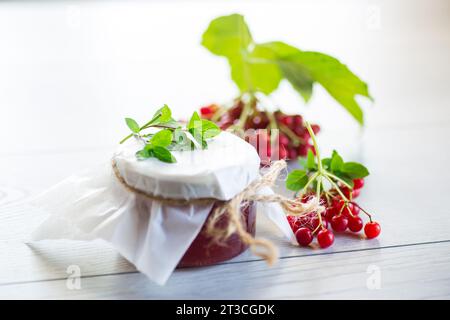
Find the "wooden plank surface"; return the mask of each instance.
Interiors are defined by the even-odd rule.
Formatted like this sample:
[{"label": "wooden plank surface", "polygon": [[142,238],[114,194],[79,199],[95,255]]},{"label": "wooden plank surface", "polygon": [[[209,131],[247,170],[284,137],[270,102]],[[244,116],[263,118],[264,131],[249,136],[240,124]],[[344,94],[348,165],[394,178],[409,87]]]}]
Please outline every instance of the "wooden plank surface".
[{"label": "wooden plank surface", "polygon": [[140,273],[127,273],[104,275],[81,278],[81,289],[69,289],[72,279],[65,279],[43,282],[32,282],[4,285],[0,285],[0,298],[7,298],[84,299],[307,299],[331,299],[335,298],[370,299],[450,299],[450,242],[381,249],[376,249],[342,253],[287,258],[280,260],[273,268],[269,268],[261,261],[238,263],[231,263],[221,266],[187,269],[176,271],[164,288],[150,282]]}]

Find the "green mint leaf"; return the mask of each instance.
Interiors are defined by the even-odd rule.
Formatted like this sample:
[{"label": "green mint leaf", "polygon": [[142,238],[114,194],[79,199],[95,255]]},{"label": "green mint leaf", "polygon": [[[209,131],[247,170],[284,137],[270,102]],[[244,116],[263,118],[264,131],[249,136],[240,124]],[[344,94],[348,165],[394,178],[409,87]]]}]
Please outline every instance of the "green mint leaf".
[{"label": "green mint leaf", "polygon": [[172,120],[173,120],[171,116],[171,112],[170,108],[166,105],[164,105],[164,106],[157,110],[153,116],[153,118],[144,126],[148,126],[155,125],[168,122]]},{"label": "green mint leaf", "polygon": [[308,181],[308,177],[306,171],[302,170],[293,170],[288,176],[286,182],[286,188],[293,191],[298,191],[302,189],[306,185]]},{"label": "green mint leaf", "polygon": [[311,149],[309,149],[307,155],[306,168],[310,170],[318,169],[317,168],[316,162],[315,160],[315,156]]},{"label": "green mint leaf", "polygon": [[369,172],[367,168],[361,164],[356,162],[345,162],[343,166],[341,170],[341,171],[347,175],[352,179],[363,178],[369,175]]},{"label": "green mint leaf", "polygon": [[152,148],[152,150],[153,156],[161,161],[169,163],[175,163],[176,161],[176,159],[175,158],[167,148],[160,146],[156,146]]},{"label": "green mint leaf", "polygon": [[169,127],[175,129],[182,127],[182,125],[178,122],[175,120],[171,118],[169,121],[162,123],[165,125],[163,126]]},{"label": "green mint leaf", "polygon": [[171,130],[169,129],[164,129],[154,134],[150,140],[150,144],[154,146],[158,146],[165,147],[169,146],[172,142],[173,134]]},{"label": "green mint leaf", "polygon": [[198,113],[196,112],[194,112],[190,119],[190,120],[187,127],[188,130],[194,129],[200,127],[202,122],[200,117]]},{"label": "green mint leaf", "polygon": [[330,164],[330,168],[333,173],[338,172],[342,170],[344,163],[343,159],[342,158],[337,152],[338,151],[334,150],[333,151]]},{"label": "green mint leaf", "polygon": [[130,130],[134,133],[138,133],[140,132],[140,128],[138,124],[134,119],[130,118],[125,118],[126,123]]},{"label": "green mint leaf", "polygon": [[203,139],[208,139],[213,138],[219,134],[220,134],[221,130],[220,129],[214,122],[207,120],[203,119],[201,122],[202,135]]}]

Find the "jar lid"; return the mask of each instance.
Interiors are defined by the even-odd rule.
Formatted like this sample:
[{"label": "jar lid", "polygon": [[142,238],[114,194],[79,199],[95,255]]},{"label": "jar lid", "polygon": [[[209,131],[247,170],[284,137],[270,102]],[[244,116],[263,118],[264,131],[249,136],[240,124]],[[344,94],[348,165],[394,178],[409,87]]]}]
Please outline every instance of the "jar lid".
[{"label": "jar lid", "polygon": [[240,192],[259,176],[260,159],[255,149],[242,139],[228,132],[222,132],[208,143],[208,148],[203,150],[199,149],[184,151],[171,151],[177,160],[177,163],[166,163],[154,158],[140,160],[136,158],[136,152],[144,147],[137,139],[130,139],[118,148],[114,156],[117,167],[127,183],[135,188],[156,196],[165,198],[186,200],[204,198],[212,198],[220,200],[229,200]]}]

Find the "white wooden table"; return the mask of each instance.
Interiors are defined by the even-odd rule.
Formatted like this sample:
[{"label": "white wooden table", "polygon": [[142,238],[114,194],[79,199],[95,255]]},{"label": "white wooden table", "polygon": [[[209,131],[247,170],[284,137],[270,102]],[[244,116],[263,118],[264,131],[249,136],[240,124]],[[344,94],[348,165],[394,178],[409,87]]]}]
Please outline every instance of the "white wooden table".
[{"label": "white wooden table", "polygon": [[[150,4],[92,3],[0,4],[0,37],[9,43],[0,50],[0,240],[0,298],[112,299],[272,299],[349,298],[353,299],[406,298],[450,298],[450,211],[447,201],[450,155],[450,87],[450,33],[449,4],[445,1],[373,2],[369,5],[351,1],[341,5],[319,2],[274,4],[270,0],[258,6],[251,1],[241,4],[219,2],[214,6],[204,3]],[[51,241],[28,243],[29,234],[45,217],[44,213],[27,205],[25,200],[74,172],[109,158],[118,139],[124,134],[122,118],[128,115],[145,118],[153,107],[165,102],[170,103],[179,116],[185,116],[202,103],[232,97],[233,89],[226,79],[226,67],[198,47],[198,37],[210,18],[231,11],[246,13],[256,36],[265,40],[274,39],[287,30],[284,38],[298,45],[332,53],[343,59],[368,81],[376,100],[375,106],[367,108],[367,126],[363,132],[319,89],[310,106],[301,110],[309,118],[318,120],[324,129],[320,137],[325,154],[334,146],[349,158],[364,162],[371,172],[359,201],[373,212],[383,228],[379,239],[366,240],[357,236],[339,236],[330,249],[301,248],[288,244],[274,228],[260,217],[257,228],[259,235],[273,240],[280,248],[281,259],[272,269],[247,252],[229,262],[211,267],[177,270],[164,287],[154,285],[104,242]],[[80,289],[70,289],[67,270],[76,265],[82,274]],[[290,109],[300,102],[284,88],[274,98]],[[326,17],[332,31],[313,23],[318,16]],[[265,27],[264,20],[270,16],[280,23],[272,28]],[[187,10],[198,11],[198,23],[183,14]],[[381,17],[380,24],[365,21],[367,13]],[[176,36],[177,43],[163,42]],[[176,46],[185,46],[183,55]],[[297,10],[300,20],[293,13],[293,9]],[[166,20],[178,21],[169,25]]]}]

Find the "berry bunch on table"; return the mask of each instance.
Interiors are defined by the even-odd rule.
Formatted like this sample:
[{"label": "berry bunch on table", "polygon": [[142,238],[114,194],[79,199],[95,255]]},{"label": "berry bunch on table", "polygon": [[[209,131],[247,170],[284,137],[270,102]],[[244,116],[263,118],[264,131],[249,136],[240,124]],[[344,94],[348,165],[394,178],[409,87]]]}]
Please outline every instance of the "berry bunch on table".
[{"label": "berry bunch on table", "polygon": [[[320,248],[327,248],[334,243],[335,236],[345,232],[360,233],[363,229],[366,239],[376,238],[381,233],[381,228],[378,222],[374,221],[372,215],[358,204],[355,200],[360,195],[365,183],[364,178],[369,175],[369,171],[362,164],[355,162],[345,162],[335,150],[330,158],[321,159],[315,136],[310,125],[306,123],[307,128],[310,132],[313,143],[314,153],[310,150],[306,158],[300,160],[301,169],[294,170],[289,173],[286,183],[287,188],[296,192],[295,197],[301,197],[302,202],[307,202],[316,197],[324,209],[322,212],[313,212],[302,215],[288,215],[287,218],[300,246],[309,246],[316,236]],[[364,220],[362,216],[367,216]]]}]

